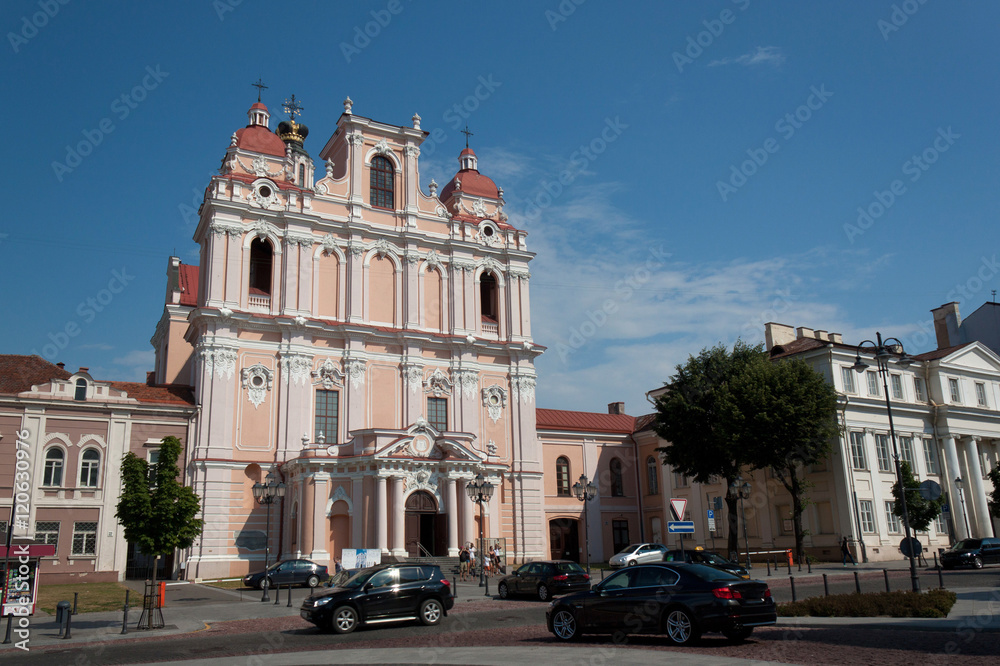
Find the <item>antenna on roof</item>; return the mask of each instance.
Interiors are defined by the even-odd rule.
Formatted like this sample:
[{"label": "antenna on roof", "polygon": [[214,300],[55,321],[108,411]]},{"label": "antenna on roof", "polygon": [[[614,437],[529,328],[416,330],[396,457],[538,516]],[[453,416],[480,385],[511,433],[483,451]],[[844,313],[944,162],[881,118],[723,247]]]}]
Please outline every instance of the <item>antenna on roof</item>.
[{"label": "antenna on roof", "polygon": [[994,304],[996,301],[996,295],[997,291],[996,289],[992,289],[991,292]]}]

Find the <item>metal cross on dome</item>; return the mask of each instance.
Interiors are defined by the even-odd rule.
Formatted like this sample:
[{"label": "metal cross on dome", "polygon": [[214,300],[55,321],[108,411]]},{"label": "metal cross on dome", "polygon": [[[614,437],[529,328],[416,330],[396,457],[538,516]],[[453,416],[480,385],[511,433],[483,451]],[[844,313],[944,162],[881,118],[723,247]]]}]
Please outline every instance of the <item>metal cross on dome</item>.
[{"label": "metal cross on dome", "polygon": [[466,135],[466,148],[470,147],[469,146],[469,137],[475,134],[470,131],[469,130],[468,125],[466,125],[465,129],[460,132]]},{"label": "metal cross on dome", "polygon": [[300,115],[304,108],[296,99],[294,94],[292,94],[290,99],[286,99],[283,105],[284,111],[290,115],[290,119],[294,121],[296,117]]},{"label": "metal cross on dome", "polygon": [[261,102],[261,94],[263,89],[268,89],[268,86],[264,85],[260,76],[257,82],[250,84],[254,87],[258,88],[258,102]]}]

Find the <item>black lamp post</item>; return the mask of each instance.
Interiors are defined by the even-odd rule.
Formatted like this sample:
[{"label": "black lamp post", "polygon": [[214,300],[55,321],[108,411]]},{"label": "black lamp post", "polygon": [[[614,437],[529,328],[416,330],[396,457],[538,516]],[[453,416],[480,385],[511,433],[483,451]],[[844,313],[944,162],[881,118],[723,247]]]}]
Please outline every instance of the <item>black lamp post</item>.
[{"label": "black lamp post", "polygon": [[964,490],[962,485],[963,481],[960,476],[955,478],[955,481],[958,492],[960,508],[962,512],[962,517],[963,523],[967,537],[972,537],[972,532],[965,503]]},{"label": "black lamp post", "polygon": [[[906,488],[904,487],[901,470],[901,463],[893,421],[888,386],[889,362],[895,356],[895,363],[904,368],[909,367],[915,360],[905,353],[902,342],[895,338],[882,339],[880,332],[876,332],[877,342],[867,340],[860,342],[853,369],[859,374],[864,373],[870,366],[863,362],[860,355],[862,351],[873,354],[876,361],[878,372],[882,379],[889,424],[897,482],[900,489],[906,543],[910,544],[911,535],[906,498]],[[909,547],[909,560],[912,590],[916,593],[920,591],[919,577],[917,573],[914,549]]]},{"label": "black lamp post", "polygon": [[750,497],[752,490],[752,485],[748,482],[739,483],[744,479],[740,476],[730,484],[730,490],[732,495],[740,499],[740,506],[742,518],[746,556],[746,569],[752,568],[750,558],[747,524],[745,513],[745,509],[744,500]]},{"label": "black lamp post", "polygon": [[284,497],[286,488],[285,483],[277,483],[273,470],[268,472],[265,478],[266,483],[256,482],[252,488],[253,495],[258,504],[266,505],[265,556],[264,576],[262,585],[263,589],[262,602],[269,601],[267,577],[266,573],[269,560],[270,505],[276,500]]},{"label": "black lamp post", "polygon": [[479,587],[485,587],[485,596],[489,596],[488,580],[485,576],[484,569],[486,554],[484,534],[484,522],[483,505],[491,500],[494,488],[494,485],[485,479],[481,473],[478,473],[474,480],[466,485],[466,490],[468,495],[471,500],[479,505],[480,515],[480,553],[481,559]]},{"label": "black lamp post", "polygon": [[587,573],[590,574],[589,530],[588,511],[589,502],[597,496],[598,490],[597,486],[582,473],[578,481],[573,485],[572,489],[576,498],[584,503],[584,520]]}]

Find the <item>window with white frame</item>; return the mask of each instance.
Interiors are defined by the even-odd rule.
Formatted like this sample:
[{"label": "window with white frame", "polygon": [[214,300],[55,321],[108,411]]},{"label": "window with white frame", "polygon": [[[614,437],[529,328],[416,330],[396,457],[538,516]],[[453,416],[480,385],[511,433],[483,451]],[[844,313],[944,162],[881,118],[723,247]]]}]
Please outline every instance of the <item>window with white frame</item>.
[{"label": "window with white frame", "polygon": [[848,367],[842,367],[842,373],[843,389],[845,393],[854,393],[856,392],[854,380],[854,372],[852,368]]},{"label": "window with white frame", "polygon": [[851,456],[853,469],[860,470],[867,470],[867,463],[865,453],[865,436],[863,432],[850,432]]},{"label": "window with white frame", "polygon": [[877,373],[873,371],[868,371],[866,374],[868,395],[875,396],[880,395],[878,379]]},{"label": "window with white frame", "polygon": [[985,383],[981,382],[976,382],[975,385],[978,406],[983,407],[987,407],[987,399]]},{"label": "window with white frame", "polygon": [[890,384],[893,398],[897,400],[904,400],[901,376],[897,374],[892,375],[890,375]]},{"label": "window with white frame", "polygon": [[943,513],[939,513],[934,522],[936,532],[940,535],[943,534],[947,534],[948,529],[947,527],[946,520]]},{"label": "window with white frame", "polygon": [[924,381],[921,377],[914,377],[914,384],[915,400],[919,402],[926,402],[927,398]]},{"label": "window with white frame", "polygon": [[938,473],[937,458],[933,439],[923,439],[923,448],[926,472],[928,475],[937,475]]},{"label": "window with white frame", "polygon": [[689,483],[688,478],[683,474],[675,471],[674,476],[674,487],[680,488],[684,487],[688,487]]},{"label": "window with white frame", "polygon": [[158,462],[159,454],[159,449],[152,449],[147,452],[147,457],[149,480],[151,486],[155,487],[157,482],[156,475],[156,466]]},{"label": "window with white frame", "polygon": [[876,442],[876,449],[878,466],[879,472],[892,472],[892,461],[890,451],[889,436],[885,434],[876,434],[875,438]]},{"label": "window with white frame", "polygon": [[900,455],[901,459],[909,464],[912,474],[917,475],[917,469],[914,455],[913,442],[913,438],[909,436],[899,437]]},{"label": "window with white frame", "polygon": [[72,555],[96,555],[97,522],[74,522],[72,548]]},{"label": "window with white frame", "polygon": [[94,488],[98,487],[100,464],[100,453],[95,449],[88,449],[83,452],[81,459],[80,476],[79,486],[83,488],[89,487]]},{"label": "window with white frame", "polygon": [[960,404],[961,402],[961,396],[959,388],[959,384],[958,379],[954,378],[948,378],[951,400],[953,403]]},{"label": "window with white frame", "polygon": [[898,533],[901,531],[899,518],[893,513],[895,502],[893,501],[885,501],[885,509],[887,528],[889,533]]},{"label": "window with white frame", "polygon": [[35,541],[40,544],[53,545],[58,555],[58,547],[59,529],[60,523],[57,521],[36,521],[35,537]]},{"label": "window with white frame", "polygon": [[63,469],[65,457],[63,450],[54,446],[46,450],[42,486],[58,487],[62,485],[63,473]]},{"label": "window with white frame", "polygon": [[859,500],[859,516],[863,533],[876,533],[876,528],[873,504],[873,500]]},{"label": "window with white frame", "polygon": [[659,466],[658,462],[653,456],[649,456],[646,461],[647,481],[648,491],[650,495],[655,495],[659,494],[658,480]]}]

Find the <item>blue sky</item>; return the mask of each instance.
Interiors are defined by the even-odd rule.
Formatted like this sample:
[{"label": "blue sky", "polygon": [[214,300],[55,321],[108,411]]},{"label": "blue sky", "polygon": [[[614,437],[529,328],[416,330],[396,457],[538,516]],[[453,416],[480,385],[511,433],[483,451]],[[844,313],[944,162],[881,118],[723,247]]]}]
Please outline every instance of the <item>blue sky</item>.
[{"label": "blue sky", "polygon": [[[624,400],[629,414],[649,412],[643,393],[662,384],[688,355],[714,343],[762,339],[765,320],[840,332],[849,343],[881,333],[900,337],[914,353],[931,349],[929,309],[955,299],[966,316],[1000,289],[996,224],[1000,193],[996,34],[1000,5],[982,2],[764,2],[749,0],[698,2],[387,2],[274,4],[256,0],[147,3],[10,0],[0,9],[5,157],[1,165],[5,207],[0,232],[0,265],[7,285],[0,352],[39,354],[109,379],[140,379],[153,364],[149,339],[162,310],[167,257],[175,251],[185,262],[197,262],[191,211],[256,93],[250,84],[262,76],[275,126],[281,101],[293,93],[304,103],[310,153],[316,158],[349,94],[356,114],[405,125],[416,111],[439,139],[425,145],[420,159],[423,189],[432,177],[442,185],[454,174],[467,122],[482,170],[504,188],[512,223],[530,231],[534,338],[550,350],[538,360],[540,407],[602,411],[608,402]],[[87,155],[67,155],[82,142]]]}]

